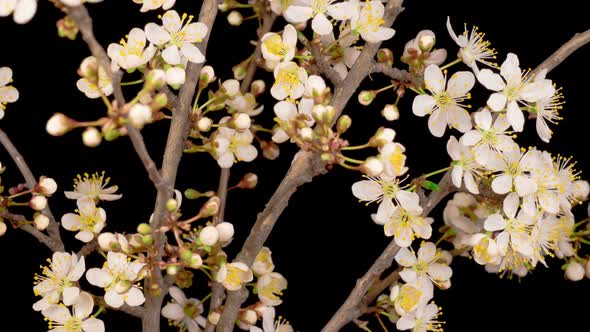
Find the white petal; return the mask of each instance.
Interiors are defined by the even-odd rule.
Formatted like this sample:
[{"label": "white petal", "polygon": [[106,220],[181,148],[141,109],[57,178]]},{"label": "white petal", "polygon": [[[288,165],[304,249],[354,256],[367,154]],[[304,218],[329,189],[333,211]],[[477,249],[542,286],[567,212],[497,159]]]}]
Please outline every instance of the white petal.
[{"label": "white petal", "polygon": [[329,21],[323,13],[319,13],[313,18],[312,23],[312,30],[320,35],[326,35],[332,32],[332,25],[330,21]]},{"label": "white petal", "polygon": [[292,23],[298,23],[307,21],[312,16],[313,12],[312,7],[304,6],[292,5],[287,8],[283,14],[286,20]]},{"label": "white petal", "polygon": [[[0,67],[0,87],[4,86],[8,84],[12,78],[13,74],[11,68],[7,67]],[[2,0],[0,0],[0,8],[3,6],[10,6],[10,4],[3,3]],[[2,12],[1,8],[0,10],[0,14]]]},{"label": "white petal", "polygon": [[156,45],[162,45],[170,40],[170,34],[160,26],[154,23],[148,23],[145,27],[146,38],[151,42]]},{"label": "white petal", "polygon": [[424,116],[431,113],[436,103],[435,99],[432,96],[428,95],[417,95],[414,99],[412,106],[413,113],[418,116]]},{"label": "white petal", "polygon": [[427,271],[428,273],[435,281],[440,282],[446,281],[450,279],[452,275],[452,270],[449,266],[438,263],[434,263],[429,265]]},{"label": "white petal", "polygon": [[171,286],[173,287],[170,287],[169,292],[170,296],[179,304],[182,306],[186,305],[187,299],[183,291],[179,288],[175,286]]},{"label": "white petal", "polygon": [[89,231],[79,231],[75,236],[75,238],[85,243],[88,243],[94,239],[94,233]]},{"label": "white petal", "polygon": [[177,46],[173,45],[170,45],[162,52],[162,56],[165,61],[169,64],[174,65],[180,64],[181,60],[180,52]]},{"label": "white petal", "polygon": [[182,31],[184,34],[184,41],[192,43],[197,42],[201,42],[203,38],[208,34],[208,28],[205,24],[198,22],[195,23],[192,23],[183,28]]},{"label": "white petal", "polygon": [[140,289],[136,287],[132,287],[127,293],[126,295],[125,302],[130,306],[137,306],[141,305],[145,302],[145,298],[143,293]]},{"label": "white petal", "polygon": [[472,123],[471,118],[468,112],[464,109],[456,105],[450,105],[447,111],[447,121],[449,125],[461,132],[464,133],[472,129]]},{"label": "white petal", "polygon": [[243,145],[238,147],[235,153],[237,158],[242,161],[249,162],[253,160],[257,157],[258,152],[256,148],[252,145]]},{"label": "white petal", "polygon": [[492,126],[492,118],[491,113],[486,109],[481,110],[483,111],[477,112],[474,114],[475,121],[478,127],[487,131],[488,129],[489,131]]},{"label": "white petal", "polygon": [[491,214],[485,221],[484,225],[484,229],[488,231],[496,231],[505,229],[506,225],[506,222],[502,216],[498,214]]},{"label": "white petal", "polygon": [[[18,0],[0,0],[0,17],[5,17],[11,14],[16,6]],[[4,85],[5,84],[0,84],[0,86]],[[1,78],[0,82],[2,82]]]},{"label": "white petal", "polygon": [[231,168],[235,160],[233,153],[229,152],[225,152],[227,153],[222,154],[217,160],[218,165],[222,168]]},{"label": "white petal", "polygon": [[77,298],[75,304],[74,302],[73,311],[77,318],[82,319],[87,317],[91,314],[94,305],[94,301],[92,297],[89,293],[85,292],[81,292]]},{"label": "white petal", "polygon": [[19,24],[23,24],[29,22],[35,14],[37,7],[37,0],[20,0],[16,6],[14,10],[13,18],[15,22]]},{"label": "white petal", "polygon": [[428,122],[428,127],[433,136],[438,137],[442,137],[444,134],[447,126],[446,115],[442,110],[436,110],[430,115]]},{"label": "white petal", "polygon": [[471,193],[475,194],[479,194],[479,190],[477,185],[473,176],[470,172],[465,172],[464,178],[466,187]]},{"label": "white petal", "polygon": [[509,53],[506,59],[501,66],[500,71],[501,75],[505,78],[508,83],[520,83],[522,74],[519,66],[519,61],[517,56],[513,53]]},{"label": "white petal", "polygon": [[61,221],[62,226],[66,229],[71,231],[75,231],[79,230],[80,225],[79,216],[73,213],[67,213],[66,215],[62,216]]},{"label": "white petal", "polygon": [[70,306],[74,304],[80,294],[80,291],[78,287],[65,287],[62,293],[63,298],[63,302],[66,306]]},{"label": "white petal", "polygon": [[407,248],[401,248],[395,256],[395,259],[398,264],[404,267],[409,267],[414,265],[416,261],[416,256]]},{"label": "white petal", "polygon": [[487,105],[493,110],[495,111],[499,111],[503,110],[505,106],[507,101],[507,98],[504,94],[500,93],[494,93],[489,97],[487,101]]},{"label": "white petal", "polygon": [[481,69],[477,76],[478,81],[485,87],[490,90],[495,91],[499,91],[503,90],[506,86],[502,78],[498,74],[494,73],[489,69]]},{"label": "white petal", "polygon": [[381,186],[377,182],[368,180],[364,180],[356,182],[352,185],[352,189],[353,195],[362,201],[369,201],[369,202],[377,200],[381,196],[383,195],[383,190]]},{"label": "white petal", "polygon": [[89,318],[82,322],[82,328],[84,332],[103,332],[105,331],[105,327],[103,321],[99,319],[95,318]]},{"label": "white petal", "polygon": [[277,116],[280,119],[284,121],[288,121],[295,118],[297,115],[297,109],[296,105],[290,102],[285,101],[281,101],[274,105],[274,111]]},{"label": "white petal", "polygon": [[182,23],[181,19],[178,13],[174,10],[170,10],[165,13],[162,17],[163,24],[165,29],[168,31],[173,33],[179,31],[181,27]]},{"label": "white petal", "polygon": [[178,321],[184,318],[184,312],[183,307],[176,303],[168,303],[162,308],[161,313],[165,318]]},{"label": "white petal", "polygon": [[460,166],[454,166],[451,172],[452,180],[453,184],[458,188],[461,188],[462,181],[463,175],[463,168]]},{"label": "white petal", "polygon": [[420,247],[417,254],[419,260],[429,262],[433,260],[436,254],[436,246],[431,242],[424,242]]},{"label": "white petal", "polygon": [[498,194],[505,194],[509,192],[512,188],[513,179],[512,176],[501,174],[494,178],[492,182],[491,186],[494,192]]},{"label": "white petal", "polygon": [[415,322],[413,314],[409,314],[407,315],[403,315],[396,323],[396,328],[399,330],[408,330],[414,328],[415,324]]},{"label": "white petal", "polygon": [[66,322],[71,318],[71,314],[69,310],[64,306],[58,305],[52,305],[42,311],[43,316],[44,316],[50,320],[57,322],[62,324]]},{"label": "white petal", "polygon": [[104,299],[106,303],[110,306],[114,308],[118,308],[122,306],[124,304],[124,300],[122,295],[117,293],[114,289],[109,289],[105,294]]},{"label": "white petal", "polygon": [[466,96],[469,91],[473,88],[475,81],[474,75],[470,72],[464,71],[460,71],[462,72],[457,72],[451,76],[447,85],[447,90],[448,94],[452,97],[459,97]]},{"label": "white petal", "polygon": [[424,77],[426,88],[435,93],[439,93],[445,90],[445,78],[440,68],[436,65],[429,65],[424,72]]},{"label": "white petal", "polygon": [[522,197],[536,192],[537,190],[537,185],[536,181],[528,177],[520,175],[518,175],[515,179],[515,187],[518,194]]},{"label": "white petal", "polygon": [[3,86],[5,87],[0,87],[0,102],[13,102],[17,101],[19,97],[19,93],[17,89],[12,86]]},{"label": "white petal", "polygon": [[399,274],[402,280],[403,280],[407,283],[415,282],[418,278],[418,275],[416,271],[411,269],[403,269]]},{"label": "white petal", "polygon": [[523,113],[520,109],[516,101],[513,101],[508,104],[507,113],[507,118],[512,127],[515,131],[520,132],[523,130],[524,122],[524,117]]},{"label": "white petal", "polygon": [[108,286],[112,283],[113,279],[113,277],[107,272],[101,269],[97,268],[90,268],[86,273],[86,278],[90,284],[103,288],[107,287]]},{"label": "white petal", "polygon": [[201,52],[195,45],[188,43],[184,43],[181,49],[182,54],[190,61],[194,63],[202,63],[206,60],[204,56]]},{"label": "white petal", "polygon": [[476,130],[472,130],[467,132],[460,138],[461,145],[462,144],[465,146],[474,146],[479,143],[482,139],[482,133]]},{"label": "white petal", "polygon": [[506,196],[506,197],[503,202],[503,210],[506,216],[511,219],[515,218],[520,202],[520,198],[519,198],[518,194],[513,192]]}]

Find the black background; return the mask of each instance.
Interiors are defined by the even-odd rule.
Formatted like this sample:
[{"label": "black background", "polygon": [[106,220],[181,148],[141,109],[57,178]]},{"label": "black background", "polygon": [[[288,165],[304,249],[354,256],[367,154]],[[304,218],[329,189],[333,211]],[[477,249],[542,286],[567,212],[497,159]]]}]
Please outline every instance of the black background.
[{"label": "black background", "polygon": [[[79,130],[59,138],[50,137],[44,130],[47,119],[55,112],[62,112],[80,120],[94,119],[104,112],[101,101],[89,101],[75,86],[77,65],[90,53],[81,40],[71,41],[57,37],[55,23],[62,15],[48,1],[40,1],[40,8],[32,22],[23,26],[16,25],[11,18],[0,19],[0,66],[10,66],[14,72],[14,85],[20,92],[19,102],[9,105],[0,125],[10,136],[36,174],[54,177],[62,189],[69,190],[76,173],[106,170],[125,196],[122,200],[101,204],[107,211],[107,231],[131,231],[137,223],[146,221],[152,210],[155,192],[127,137],[104,143],[93,150],[82,145]],[[363,274],[390,240],[369,216],[377,207],[360,205],[349,191],[351,186],[361,175],[337,168],[328,174],[301,188],[293,197],[266,244],[272,249],[276,269],[290,281],[279,311],[299,331],[319,331],[353,288],[355,280]],[[555,323],[563,331],[585,330],[589,286],[587,280],[574,283],[564,280],[560,261],[549,259],[550,270],[541,266],[525,279],[501,280],[467,258],[456,258],[453,265],[452,289],[436,292],[435,301],[442,307],[447,331],[524,331],[547,330]],[[406,9],[395,22],[396,35],[384,45],[393,48],[397,64],[404,44],[422,29],[432,29],[437,35],[438,47],[446,47],[451,61],[457,49],[448,36],[445,26],[446,16],[451,14],[455,29],[460,30],[463,22],[478,25],[499,53],[500,64],[508,51],[519,55],[522,68],[534,68],[575,33],[590,28],[582,1],[551,2],[550,7],[537,1],[500,1],[486,2],[462,1],[406,1]],[[0,240],[0,284],[4,291],[0,300],[1,330],[45,331],[43,316],[30,308],[35,299],[32,290],[33,275],[50,255],[49,251],[25,233],[10,229]],[[549,75],[564,91],[567,103],[551,145],[537,139],[533,122],[527,121],[527,132],[518,139],[522,146],[534,145],[578,160],[577,168],[586,174],[590,167],[587,139],[590,46],[575,53]],[[260,160],[250,164],[241,163],[232,168],[231,184],[235,184],[246,172],[255,170],[259,176],[259,187],[251,191],[236,191],[229,194],[226,219],[235,225],[237,237],[227,250],[231,257],[238,251],[250,227],[286,171],[296,147],[284,145],[277,161]],[[426,119],[412,116],[411,96],[401,101],[401,120],[390,124],[398,133],[396,140],[406,145],[411,176],[415,176],[447,166],[449,159],[444,148],[448,137],[436,140],[427,130]],[[159,22],[158,12],[140,13],[138,5],[129,0],[107,0],[103,3],[87,5],[93,16],[97,38],[105,46],[120,39],[133,27],[143,28],[147,22]],[[253,49],[249,41],[256,38],[254,20],[238,28],[230,27],[221,13],[212,34],[207,57],[221,79],[231,78],[231,66],[246,58]],[[207,156],[187,155],[181,163],[177,189],[194,187],[203,191],[216,189],[219,171],[214,161]],[[379,114],[382,105],[393,100],[393,96],[382,93],[371,107],[361,107],[353,97],[346,111],[353,119],[353,126],[348,137],[352,143],[363,143],[380,126],[388,124]],[[143,132],[153,158],[160,163],[168,125],[162,122],[147,127]],[[108,331],[140,331],[140,322],[110,310],[104,318]],[[10,186],[23,181],[5,150],[0,149],[0,161],[9,168],[3,177],[3,185]],[[57,218],[75,209],[75,202],[65,199],[59,191],[49,202]],[[197,15],[200,1],[177,0],[176,10]],[[197,279],[188,296],[202,297],[208,292],[204,279]],[[68,250],[78,250],[80,244],[70,232],[61,230]],[[272,120],[272,101],[268,100],[260,122],[270,124]],[[380,88],[388,82],[375,74],[363,84]],[[182,207],[188,214],[198,209],[199,203],[186,200]],[[101,258],[87,257],[87,268],[101,266]],[[435,225],[442,225],[441,208],[434,211]],[[132,74],[124,77],[125,82],[139,78]],[[488,96],[481,88],[472,94]],[[271,74],[258,72],[270,82]],[[283,23],[277,22],[275,30],[281,29]],[[579,208],[577,212],[582,216],[586,208]],[[454,66],[450,71],[467,69]],[[356,327],[350,326],[345,330],[356,331]]]}]

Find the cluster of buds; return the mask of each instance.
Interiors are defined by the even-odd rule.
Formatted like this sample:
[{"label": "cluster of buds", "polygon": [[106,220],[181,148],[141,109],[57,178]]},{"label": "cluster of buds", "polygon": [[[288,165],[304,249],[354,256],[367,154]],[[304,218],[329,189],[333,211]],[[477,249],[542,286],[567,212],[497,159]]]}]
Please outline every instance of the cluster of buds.
[{"label": "cluster of buds", "polygon": [[101,249],[106,252],[111,251],[118,252],[122,252],[126,254],[134,254],[146,251],[148,247],[152,245],[154,241],[150,225],[143,223],[137,227],[138,233],[130,234],[123,234],[106,232],[102,233],[98,236],[98,243]]},{"label": "cluster of buds", "polygon": [[572,281],[580,281],[585,277],[590,279],[590,258],[589,260],[581,261],[573,260],[565,265],[565,279]]},{"label": "cluster of buds", "polygon": [[57,25],[58,33],[59,37],[71,39],[69,40],[75,40],[78,32],[79,30],[77,26],[73,20],[68,16],[65,16],[65,17],[59,20],[58,19]]},{"label": "cluster of buds", "polygon": [[411,73],[422,73],[426,66],[431,64],[440,65],[445,61],[447,54],[446,49],[434,49],[436,38],[434,32],[427,30],[421,30],[415,38],[406,43],[403,54],[401,58],[401,62],[408,64]]}]

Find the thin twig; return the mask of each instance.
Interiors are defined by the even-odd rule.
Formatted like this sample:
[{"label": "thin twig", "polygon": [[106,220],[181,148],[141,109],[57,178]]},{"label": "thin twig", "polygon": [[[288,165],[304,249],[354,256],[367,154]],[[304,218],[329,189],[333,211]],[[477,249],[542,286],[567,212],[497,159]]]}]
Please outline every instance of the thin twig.
[{"label": "thin twig", "polygon": [[26,219],[23,215],[13,214],[6,210],[2,210],[4,211],[0,211],[0,217],[11,221],[15,224],[19,225],[18,228],[30,234],[52,251],[64,251],[63,244],[48,236],[43,233],[31,225],[26,223]]},{"label": "thin twig", "polygon": [[[4,131],[0,129],[0,144],[2,144],[9,154],[17,166],[17,167],[25,179],[27,187],[31,189],[37,185],[36,178],[31,171],[25,160]],[[49,218],[50,222],[47,228],[48,233],[52,243],[52,247],[49,248],[55,251],[64,251],[64,245],[59,232],[59,223],[57,222],[48,205],[45,209],[42,210],[42,213]],[[27,232],[28,232],[47,245],[47,243],[42,241],[43,238],[38,235],[44,235],[44,234],[28,224],[29,227],[20,227]]]},{"label": "thin twig", "polygon": [[573,37],[550,56],[533,71],[532,76],[533,77],[538,74],[541,70],[545,69],[549,72],[555,68],[574,52],[581,47],[590,42],[590,29],[584,32],[575,34]]}]

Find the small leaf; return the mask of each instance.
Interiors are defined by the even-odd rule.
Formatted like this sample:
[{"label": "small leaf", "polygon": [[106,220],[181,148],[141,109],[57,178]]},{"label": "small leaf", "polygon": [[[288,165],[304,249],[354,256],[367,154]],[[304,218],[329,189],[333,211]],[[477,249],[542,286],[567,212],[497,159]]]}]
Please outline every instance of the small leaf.
[{"label": "small leaf", "polygon": [[422,182],[421,185],[424,188],[433,191],[438,191],[440,190],[439,186],[435,183],[431,181],[426,180]]}]

